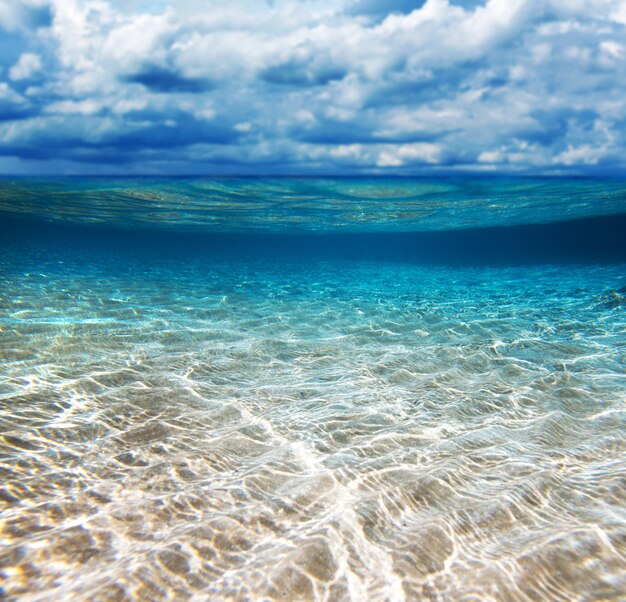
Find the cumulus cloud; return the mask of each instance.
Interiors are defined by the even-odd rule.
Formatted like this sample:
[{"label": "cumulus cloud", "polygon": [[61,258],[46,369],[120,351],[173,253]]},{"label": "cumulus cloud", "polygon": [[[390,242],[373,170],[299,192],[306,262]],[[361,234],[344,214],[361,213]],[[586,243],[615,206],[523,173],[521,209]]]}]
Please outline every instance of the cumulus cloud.
[{"label": "cumulus cloud", "polygon": [[137,2],[117,0],[0,0],[0,155],[13,158],[3,164],[39,170],[45,160],[63,162],[64,169],[76,171],[154,172],[170,171],[220,173],[238,172],[419,173],[435,170],[478,169],[530,172],[621,170],[625,169],[626,17],[623,0],[328,0],[276,0],[266,3],[250,0],[159,0]]},{"label": "cumulus cloud", "polygon": [[42,67],[42,62],[39,55],[27,52],[21,55],[17,63],[10,69],[9,74],[10,79],[15,80],[21,80],[30,79],[41,71]]}]

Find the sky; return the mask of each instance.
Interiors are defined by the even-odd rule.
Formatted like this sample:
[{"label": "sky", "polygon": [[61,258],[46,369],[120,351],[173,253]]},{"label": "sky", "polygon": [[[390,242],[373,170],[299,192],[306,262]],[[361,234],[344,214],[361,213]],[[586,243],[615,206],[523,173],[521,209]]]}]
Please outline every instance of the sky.
[{"label": "sky", "polygon": [[226,174],[381,174],[414,175],[463,172],[541,174],[626,174],[626,0],[0,0],[0,174]]}]

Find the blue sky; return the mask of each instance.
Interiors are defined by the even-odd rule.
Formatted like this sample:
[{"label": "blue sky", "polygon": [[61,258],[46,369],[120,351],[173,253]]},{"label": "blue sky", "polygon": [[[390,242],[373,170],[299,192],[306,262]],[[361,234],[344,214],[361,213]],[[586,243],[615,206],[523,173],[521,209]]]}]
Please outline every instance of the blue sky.
[{"label": "blue sky", "polygon": [[359,174],[417,174],[462,171],[532,173],[626,173],[626,0],[198,0],[0,0],[0,174]]}]

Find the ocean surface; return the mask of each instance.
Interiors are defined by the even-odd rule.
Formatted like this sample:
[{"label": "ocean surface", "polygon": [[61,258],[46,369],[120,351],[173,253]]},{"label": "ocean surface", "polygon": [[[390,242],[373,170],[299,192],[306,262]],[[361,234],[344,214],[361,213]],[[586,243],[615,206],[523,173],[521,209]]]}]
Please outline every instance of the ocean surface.
[{"label": "ocean surface", "polygon": [[457,178],[428,179],[278,178],[204,179],[0,179],[0,599],[25,601],[292,600],[357,601],[621,601],[626,597],[626,183],[617,179]]}]

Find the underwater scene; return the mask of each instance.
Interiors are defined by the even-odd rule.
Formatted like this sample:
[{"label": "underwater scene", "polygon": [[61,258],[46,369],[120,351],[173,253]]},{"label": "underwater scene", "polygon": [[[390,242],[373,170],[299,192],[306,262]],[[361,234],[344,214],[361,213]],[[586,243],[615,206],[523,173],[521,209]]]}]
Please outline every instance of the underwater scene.
[{"label": "underwater scene", "polygon": [[0,179],[0,599],[27,601],[290,600],[341,601],[576,601],[626,600],[626,181],[576,178],[444,178],[394,178],[70,178]]}]

